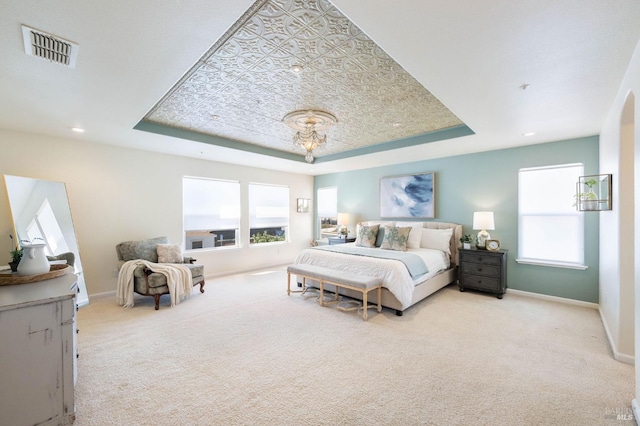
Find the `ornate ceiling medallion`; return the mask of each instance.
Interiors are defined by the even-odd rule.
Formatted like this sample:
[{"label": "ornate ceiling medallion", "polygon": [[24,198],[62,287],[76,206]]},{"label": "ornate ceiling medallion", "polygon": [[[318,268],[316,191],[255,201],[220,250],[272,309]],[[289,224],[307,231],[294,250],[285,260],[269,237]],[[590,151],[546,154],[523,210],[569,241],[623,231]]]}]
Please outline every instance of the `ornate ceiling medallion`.
[{"label": "ornate ceiling medallion", "polygon": [[324,131],[337,122],[336,116],[328,112],[317,110],[299,110],[288,113],[282,120],[286,125],[297,131],[293,138],[294,144],[306,150],[305,161],[311,163],[315,160],[311,152],[326,142],[327,135],[319,135],[317,131]]}]

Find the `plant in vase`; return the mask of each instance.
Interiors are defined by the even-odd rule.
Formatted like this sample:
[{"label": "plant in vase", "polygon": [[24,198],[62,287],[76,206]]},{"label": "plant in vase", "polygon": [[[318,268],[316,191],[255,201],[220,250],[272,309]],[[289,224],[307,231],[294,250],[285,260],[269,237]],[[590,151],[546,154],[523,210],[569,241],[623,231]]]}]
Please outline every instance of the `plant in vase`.
[{"label": "plant in vase", "polygon": [[464,249],[470,249],[472,244],[474,243],[476,239],[475,235],[471,234],[465,234],[460,238],[460,242],[462,243]]},{"label": "plant in vase", "polygon": [[582,182],[587,189],[587,191],[576,194],[576,199],[573,205],[574,207],[578,203],[580,203],[580,210],[597,210],[597,198],[596,194],[592,188],[599,182],[592,178]]},{"label": "plant in vase", "polygon": [[17,244],[16,244],[14,249],[14,244],[12,235],[10,235],[11,243],[12,250],[10,252],[12,259],[12,260],[9,264],[10,267],[12,272],[16,272],[17,270],[18,265],[23,255],[23,248],[22,248]]}]

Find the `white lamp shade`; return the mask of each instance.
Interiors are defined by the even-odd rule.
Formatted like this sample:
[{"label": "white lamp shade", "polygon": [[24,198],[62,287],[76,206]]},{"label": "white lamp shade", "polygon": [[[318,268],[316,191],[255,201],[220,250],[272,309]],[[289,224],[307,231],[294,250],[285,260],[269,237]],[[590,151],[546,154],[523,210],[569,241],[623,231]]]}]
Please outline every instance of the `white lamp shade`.
[{"label": "white lamp shade", "polygon": [[340,225],[349,225],[349,219],[350,221],[349,214],[350,213],[338,213],[337,224]]},{"label": "white lamp shade", "polygon": [[494,219],[494,212],[474,212],[473,221],[473,230],[495,230]]}]

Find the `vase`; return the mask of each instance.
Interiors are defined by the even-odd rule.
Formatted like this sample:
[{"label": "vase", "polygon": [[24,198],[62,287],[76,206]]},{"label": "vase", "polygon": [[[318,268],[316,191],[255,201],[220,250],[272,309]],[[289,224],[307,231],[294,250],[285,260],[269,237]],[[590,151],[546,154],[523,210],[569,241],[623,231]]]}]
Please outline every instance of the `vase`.
[{"label": "vase", "polygon": [[17,272],[17,268],[19,264],[19,260],[18,262],[13,261],[9,263],[9,267],[10,266],[12,272]]},{"label": "vase", "polygon": [[463,248],[466,249],[471,249],[471,244],[469,243],[463,243]]},{"label": "vase", "polygon": [[20,262],[17,268],[18,275],[29,275],[42,274],[50,271],[50,265],[44,252],[46,244],[40,243],[38,244],[28,244],[23,246],[24,251]]}]

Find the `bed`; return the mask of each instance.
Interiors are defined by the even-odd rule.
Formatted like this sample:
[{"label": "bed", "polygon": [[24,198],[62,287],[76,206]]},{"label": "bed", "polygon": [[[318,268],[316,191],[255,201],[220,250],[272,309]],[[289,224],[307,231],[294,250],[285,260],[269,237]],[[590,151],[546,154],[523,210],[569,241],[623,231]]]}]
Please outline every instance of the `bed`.
[{"label": "bed", "polygon": [[[442,288],[454,282],[457,278],[458,253],[459,241],[462,234],[462,226],[454,223],[438,222],[412,222],[370,221],[358,223],[357,234],[364,227],[369,230],[377,227],[379,232],[374,246],[362,247],[363,242],[359,239],[354,243],[315,247],[303,250],[296,258],[294,264],[310,264],[347,272],[376,277],[383,279],[382,306],[396,311],[399,316],[407,309]],[[420,274],[414,270],[412,277],[411,268],[405,260],[399,258],[402,250],[386,250],[381,247],[383,239],[380,234],[388,233],[395,228],[411,228],[405,253],[422,258],[427,266],[428,272]],[[340,294],[360,300],[360,293],[342,289]],[[324,289],[335,292],[334,286],[326,285]],[[369,301],[377,304],[377,296],[371,296]],[[307,286],[315,286],[317,283],[307,281]]]}]

